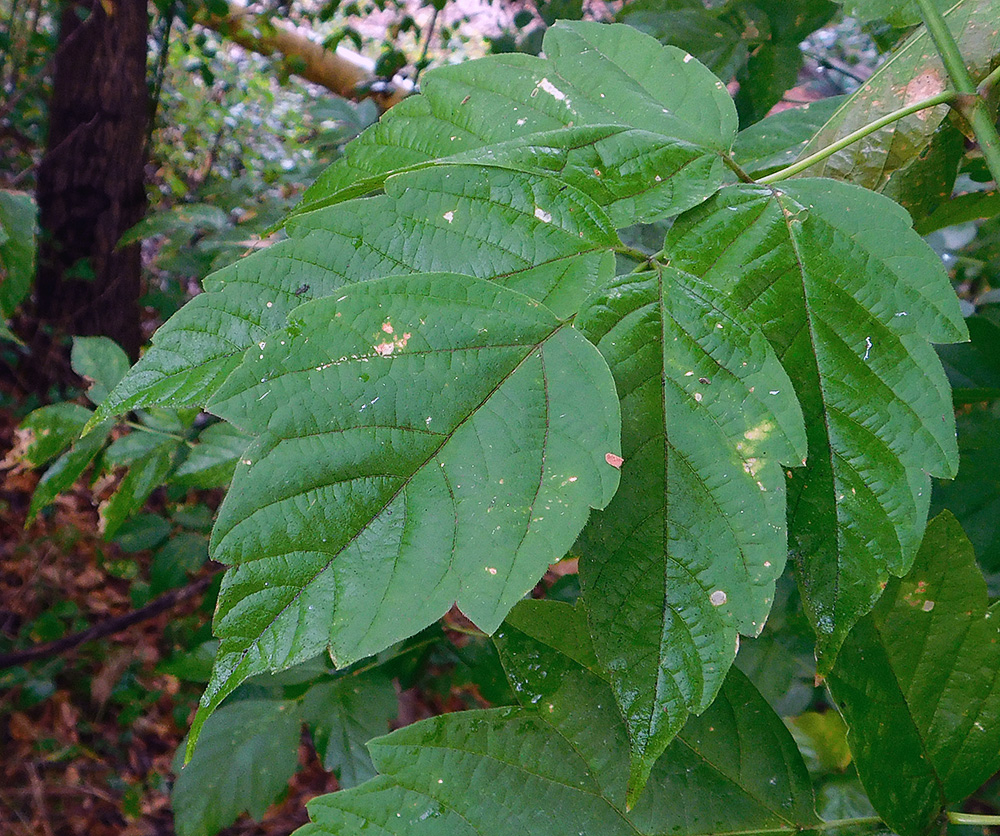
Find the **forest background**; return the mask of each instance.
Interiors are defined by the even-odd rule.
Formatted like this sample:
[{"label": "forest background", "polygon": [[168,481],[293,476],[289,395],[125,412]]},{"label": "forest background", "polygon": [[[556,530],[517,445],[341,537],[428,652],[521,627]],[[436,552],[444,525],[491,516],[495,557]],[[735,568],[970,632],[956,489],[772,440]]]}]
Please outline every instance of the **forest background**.
[{"label": "forest background", "polygon": [[[783,138],[806,142],[847,95],[864,104],[864,83],[912,28],[879,20],[862,23],[826,0],[576,2],[280,2],[243,9],[221,2],[4,0],[0,5],[0,359],[0,444],[5,450],[0,497],[0,829],[15,834],[279,834],[306,822],[304,801],[373,775],[365,741],[428,716],[513,702],[494,649],[458,612],[398,647],[347,686],[320,662],[250,683],[256,721],[221,708],[206,727],[198,756],[177,780],[179,749],[215,654],[210,624],[221,568],[208,560],[208,531],[245,439],[201,416],[154,409],[137,414],[94,443],[74,441],[93,408],[115,384],[158,326],[192,296],[207,273],[281,237],[272,229],[347,142],[413,89],[426,68],[497,52],[539,52],[544,31],[558,19],[621,20],[691,52],[730,84],[745,128],[784,111]],[[961,131],[949,122],[929,148],[905,161],[921,184],[921,202],[910,207],[948,268],[975,340],[971,346],[941,350],[957,396],[963,463],[958,480],[937,484],[933,510],[951,509],[971,537],[992,596],[1000,592],[1000,490],[995,399],[1000,392],[1000,241],[996,195]],[[748,646],[737,662],[787,722],[807,759],[826,818],[872,813],[851,761],[843,724],[824,687],[815,685],[810,634],[791,584],[783,586],[765,638]],[[579,591],[572,560],[551,568],[532,595],[572,601]],[[1000,780],[992,779],[966,804],[974,812],[1000,811]],[[634,229],[639,249],[651,230]],[[886,193],[906,195],[898,181]]]}]

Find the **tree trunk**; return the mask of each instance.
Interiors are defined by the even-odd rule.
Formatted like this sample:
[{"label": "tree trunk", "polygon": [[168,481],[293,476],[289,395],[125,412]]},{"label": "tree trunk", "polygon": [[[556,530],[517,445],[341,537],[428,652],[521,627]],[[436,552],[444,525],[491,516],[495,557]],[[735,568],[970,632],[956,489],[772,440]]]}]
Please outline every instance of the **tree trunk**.
[{"label": "tree trunk", "polygon": [[144,0],[62,0],[59,43],[55,66],[47,148],[38,171],[37,197],[41,230],[35,291],[39,321],[64,332],[80,335],[104,335],[116,340],[135,360],[142,341],[140,315],[140,245],[115,249],[122,234],[142,218],[146,205],[144,186],[144,144],[149,110],[146,77],[148,18]]}]

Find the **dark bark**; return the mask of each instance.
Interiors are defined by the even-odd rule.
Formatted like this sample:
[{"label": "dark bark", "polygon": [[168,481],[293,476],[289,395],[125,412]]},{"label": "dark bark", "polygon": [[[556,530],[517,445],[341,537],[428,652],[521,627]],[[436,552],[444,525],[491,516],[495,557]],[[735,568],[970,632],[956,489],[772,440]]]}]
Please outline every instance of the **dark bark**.
[{"label": "dark bark", "polygon": [[146,70],[148,19],[145,0],[62,0],[59,42],[55,65],[47,147],[38,171],[37,197],[41,230],[35,296],[39,321],[67,334],[104,335],[116,340],[135,360],[141,343],[140,301],[140,246],[115,247],[123,233],[142,218],[146,204],[143,177],[146,128],[149,112]]}]

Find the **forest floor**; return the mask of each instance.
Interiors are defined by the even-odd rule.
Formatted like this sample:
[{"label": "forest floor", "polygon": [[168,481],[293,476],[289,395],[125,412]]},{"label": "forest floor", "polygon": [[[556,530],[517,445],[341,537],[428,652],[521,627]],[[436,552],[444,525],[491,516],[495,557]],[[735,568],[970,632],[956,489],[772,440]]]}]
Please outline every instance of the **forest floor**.
[{"label": "forest floor", "polygon": [[[175,833],[169,798],[172,759],[184,735],[199,695],[194,686],[162,671],[163,662],[183,648],[177,638],[206,630],[212,614],[198,595],[161,614],[112,635],[48,658],[0,671],[0,834],[15,836],[166,836]],[[133,611],[130,578],[121,576],[124,564],[139,578],[148,569],[149,553],[122,554],[116,545],[103,541],[97,530],[97,504],[107,485],[90,487],[83,481],[26,529],[25,518],[39,474],[15,468],[0,471],[0,650],[42,643]],[[222,833],[226,836],[283,836],[307,821],[304,803],[313,796],[337,789],[335,778],[323,770],[305,739],[300,747],[300,768],[284,800],[270,809],[260,824],[245,817]],[[12,449],[17,419],[10,410],[0,408],[0,452]],[[11,403],[11,393],[5,392],[1,402]]]}]

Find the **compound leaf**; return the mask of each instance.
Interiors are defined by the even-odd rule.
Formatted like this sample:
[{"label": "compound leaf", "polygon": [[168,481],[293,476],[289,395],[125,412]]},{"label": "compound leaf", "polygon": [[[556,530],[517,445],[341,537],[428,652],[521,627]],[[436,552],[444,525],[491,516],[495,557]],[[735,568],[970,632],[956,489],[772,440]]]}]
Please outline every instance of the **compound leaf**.
[{"label": "compound leaf", "polygon": [[674,265],[704,278],[760,324],[793,382],[806,419],[809,465],[790,475],[789,500],[792,548],[807,613],[818,635],[817,653],[821,672],[827,672],[850,626],[872,607],[889,575],[905,575],[918,549],[930,498],[930,475],[952,476],[958,463],[954,419],[948,383],[930,342],[949,342],[967,338],[957,299],[938,258],[913,231],[905,211],[889,200],[859,188],[829,180],[795,180],[777,189],[740,185],[727,188],[709,202],[681,218],[668,235],[667,248]]},{"label": "compound leaf", "polygon": [[[931,522],[911,571],[901,580],[892,580],[871,614],[859,622],[849,636],[828,682],[850,728],[849,743],[862,781],[877,812],[901,836],[916,836],[938,830],[938,819],[946,805],[962,801],[1000,768],[1000,624],[997,607],[989,607],[984,580],[976,565],[973,550],[956,519],[947,511]],[[906,764],[905,777],[900,774],[899,764]]]},{"label": "compound leaf", "polygon": [[381,650],[441,617],[455,602],[483,631],[494,632],[507,612],[571,546],[593,507],[605,507],[618,485],[619,472],[608,460],[620,454],[620,410],[611,374],[598,351],[577,332],[535,301],[490,282],[452,274],[425,274],[374,280],[342,288],[341,296],[311,301],[294,312],[289,327],[264,339],[210,402],[208,409],[258,437],[238,466],[212,535],[213,559],[235,566],[224,578],[213,625],[222,645],[190,737],[224,696],[250,675],[293,665],[328,648],[338,667]]},{"label": "compound leaf", "polygon": [[615,377],[624,413],[622,491],[605,512],[593,515],[579,542],[581,576],[597,655],[608,671],[629,732],[632,756],[628,803],[638,797],[654,762],[691,713],[702,713],[714,699],[736,654],[739,633],[756,636],[763,627],[786,556],[785,485],[780,463],[798,466],[805,462],[806,442],[801,413],[790,382],[763,334],[741,310],[695,277],[669,267],[621,277],[582,311],[576,324],[603,352]]},{"label": "compound leaf", "polygon": [[625,785],[628,772],[625,729],[589,640],[584,608],[554,602],[525,602],[515,608],[496,640],[521,707],[455,713],[418,723],[369,744],[380,776],[353,790],[322,796],[308,804],[313,823],[296,832],[300,836],[352,834],[366,828],[385,835],[441,834],[513,836],[517,834],[617,836],[670,833],[685,836],[731,832],[755,834],[795,831],[815,823],[809,777],[792,740],[780,720],[738,671],[732,672],[715,704],[700,718],[693,719],[654,767],[646,792],[632,811],[624,809]]}]

